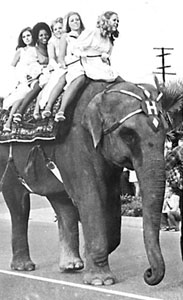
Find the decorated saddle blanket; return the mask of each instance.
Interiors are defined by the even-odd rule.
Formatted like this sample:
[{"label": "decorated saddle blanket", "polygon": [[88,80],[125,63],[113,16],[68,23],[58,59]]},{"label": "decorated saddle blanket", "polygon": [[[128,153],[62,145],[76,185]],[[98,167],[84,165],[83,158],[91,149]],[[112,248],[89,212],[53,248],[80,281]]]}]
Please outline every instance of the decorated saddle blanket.
[{"label": "decorated saddle blanket", "polygon": [[[18,123],[12,122],[12,127],[10,132],[3,130],[4,125],[9,117],[9,110],[5,110],[1,109],[0,112],[0,143],[19,142],[33,142],[36,140],[54,140],[56,137],[58,129],[58,123],[53,120],[60,106],[61,98],[60,96],[55,103],[53,107],[51,116],[48,118],[43,118],[36,120],[34,119],[33,114],[35,106],[36,100],[30,103],[26,111],[22,117],[22,121]],[[41,110],[40,113],[41,116]]]}]

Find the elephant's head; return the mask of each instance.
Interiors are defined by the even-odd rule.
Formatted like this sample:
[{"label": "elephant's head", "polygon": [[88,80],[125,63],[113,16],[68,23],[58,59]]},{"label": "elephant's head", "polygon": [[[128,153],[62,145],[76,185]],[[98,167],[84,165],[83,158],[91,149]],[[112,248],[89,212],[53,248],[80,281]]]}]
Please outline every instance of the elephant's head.
[{"label": "elephant's head", "polygon": [[[145,158],[147,153],[151,152],[151,158],[154,154],[156,158],[158,156],[154,153],[158,151],[161,153],[161,159],[163,156],[163,150],[165,135],[163,118],[160,116],[159,112],[161,108],[159,104],[156,100],[158,96],[157,90],[152,85],[147,85],[148,91],[144,86],[138,85],[142,88],[130,83],[122,84],[123,90],[120,84],[117,85],[96,95],[87,107],[83,116],[82,123],[85,128],[90,132],[94,147],[96,148],[100,145],[101,150],[105,156],[105,157],[120,166],[125,166],[126,162],[131,162],[133,166],[140,165]],[[156,113],[151,115],[147,112],[149,104],[148,96],[150,100],[154,100],[152,106],[155,104],[157,109]],[[149,95],[145,97],[142,86]]]},{"label": "elephant's head", "polygon": [[[95,96],[89,104],[83,116],[82,123],[91,136],[92,147],[96,148],[96,152],[104,156],[105,159],[122,168],[125,166],[136,170],[140,186],[143,204],[143,215],[144,237],[147,254],[151,268],[146,271],[144,277],[146,282],[151,285],[155,285],[161,281],[164,275],[165,269],[164,263],[159,244],[159,232],[162,206],[164,197],[165,179],[164,150],[165,131],[162,119],[157,105],[159,98],[157,90],[152,85],[143,85],[139,86],[129,83],[118,84]],[[146,110],[153,110],[153,105],[156,105],[157,110],[148,115]],[[124,90],[128,91],[125,94]]]}]

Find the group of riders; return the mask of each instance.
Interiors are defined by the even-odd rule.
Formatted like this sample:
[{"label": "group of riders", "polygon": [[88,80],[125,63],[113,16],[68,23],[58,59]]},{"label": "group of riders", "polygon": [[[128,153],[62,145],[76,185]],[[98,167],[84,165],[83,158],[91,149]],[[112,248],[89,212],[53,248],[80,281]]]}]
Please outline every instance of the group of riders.
[{"label": "group of riders", "polygon": [[87,78],[94,80],[102,80],[107,82],[124,81],[117,72],[111,65],[110,59],[115,40],[119,35],[118,27],[119,23],[119,18],[117,13],[113,11],[107,11],[98,17],[94,30],[86,30],[79,12],[69,12],[64,18],[60,17],[54,20],[50,26],[44,22],[37,23],[33,28],[27,27],[22,30],[19,35],[15,54],[12,63],[12,68],[16,76],[15,85],[13,89],[7,93],[3,100],[2,108],[8,112],[8,116],[3,128],[3,132],[11,132],[12,122],[20,123],[29,104],[35,101],[33,116],[35,120],[39,120],[53,116],[52,112],[53,106],[57,99],[62,93],[62,99],[59,109],[54,117],[55,122],[63,121],[68,117],[65,114],[66,107],[74,100],[77,93],[85,84]]},{"label": "group of riders", "polygon": [[67,117],[65,114],[65,110],[68,104],[74,99],[76,94],[84,85],[87,77],[96,80],[102,80],[108,82],[114,82],[117,80],[122,80],[117,71],[111,66],[110,59],[115,39],[119,36],[118,26],[119,22],[118,14],[112,11],[107,11],[98,17],[94,30],[86,30],[79,12],[70,12],[63,18],[60,17],[53,21],[50,27],[46,22],[38,22],[33,28],[27,27],[22,30],[18,38],[18,43],[12,65],[14,71],[16,76],[16,83],[14,88],[3,98],[3,109],[8,111],[9,115],[2,130],[6,132],[11,132],[12,122],[20,123],[29,104],[34,100],[36,101],[33,116],[35,120],[51,117],[53,105],[63,91],[61,105],[54,118],[55,122],[64,121]]}]

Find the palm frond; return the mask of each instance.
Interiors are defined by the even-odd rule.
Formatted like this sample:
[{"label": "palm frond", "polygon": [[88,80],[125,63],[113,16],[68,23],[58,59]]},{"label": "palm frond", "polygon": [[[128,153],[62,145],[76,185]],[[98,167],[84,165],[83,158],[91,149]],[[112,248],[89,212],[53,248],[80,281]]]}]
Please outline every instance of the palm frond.
[{"label": "palm frond", "polygon": [[168,119],[169,129],[167,133],[167,137],[176,139],[178,138],[178,139],[183,136],[183,81],[180,80],[172,82],[169,82],[165,85],[161,85],[157,82],[157,78],[155,81],[158,91],[163,93],[163,95],[161,99],[161,103],[163,111],[165,114],[165,118]]},{"label": "palm frond", "polygon": [[178,81],[174,82],[170,82],[164,86],[161,86],[161,92],[163,93],[162,102],[162,108],[167,112],[175,113],[177,112],[181,112],[181,110],[183,114],[183,82],[181,81]]}]

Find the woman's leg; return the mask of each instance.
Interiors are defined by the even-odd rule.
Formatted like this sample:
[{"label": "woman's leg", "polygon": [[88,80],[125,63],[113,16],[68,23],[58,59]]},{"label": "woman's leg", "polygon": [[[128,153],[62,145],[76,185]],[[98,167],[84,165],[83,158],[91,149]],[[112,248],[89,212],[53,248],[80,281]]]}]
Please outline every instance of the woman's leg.
[{"label": "woman's leg", "polygon": [[20,115],[23,115],[24,112],[27,107],[31,102],[32,101],[35,99],[41,90],[41,87],[39,86],[39,82],[36,82],[33,88],[25,97],[17,111]]},{"label": "woman's leg", "polygon": [[3,130],[6,131],[11,131],[11,127],[14,113],[18,110],[17,109],[23,100],[24,99],[20,99],[18,100],[13,104],[11,109],[10,112],[8,119],[4,125],[4,126]]},{"label": "woman's leg", "polygon": [[65,91],[63,95],[61,105],[58,112],[55,117],[55,120],[56,122],[65,120],[65,118],[64,113],[66,108],[72,101],[75,97],[78,91],[84,84],[86,79],[85,75],[81,75],[74,80],[71,83]]},{"label": "woman's leg", "polygon": [[33,115],[34,119],[37,120],[41,118],[40,111],[39,103],[39,99],[37,99],[34,110]]},{"label": "woman's leg", "polygon": [[7,109],[11,108],[16,101],[20,99],[23,99],[27,94],[30,90],[29,86],[25,83],[20,83],[12,92],[11,94],[10,94],[4,99],[3,104],[3,109]]},{"label": "woman's leg", "polygon": [[51,115],[51,110],[54,103],[57,99],[63,90],[63,89],[66,84],[65,73],[59,80],[52,90],[48,98],[47,104],[42,114],[42,116],[43,118],[48,117]]}]

